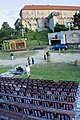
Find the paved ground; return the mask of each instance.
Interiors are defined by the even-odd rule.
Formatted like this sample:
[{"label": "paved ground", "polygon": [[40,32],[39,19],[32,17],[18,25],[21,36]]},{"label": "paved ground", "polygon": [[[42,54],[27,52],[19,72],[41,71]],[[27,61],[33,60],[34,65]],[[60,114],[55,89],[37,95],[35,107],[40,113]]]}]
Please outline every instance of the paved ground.
[{"label": "paved ground", "polygon": [[[60,53],[60,56],[59,53],[52,53],[51,51],[51,62],[69,62],[67,63],[73,62],[73,64],[76,59],[79,61],[80,61],[80,54],[78,53],[73,53],[75,54],[71,53]],[[26,59],[28,58],[17,58],[14,60],[0,60],[0,65],[6,65],[4,66],[9,65],[13,65],[11,66],[20,65],[25,66],[27,64],[27,60]],[[37,54],[32,56],[35,58],[35,64],[40,63],[45,63],[46,61],[45,62],[43,58],[44,50],[38,50]]]}]

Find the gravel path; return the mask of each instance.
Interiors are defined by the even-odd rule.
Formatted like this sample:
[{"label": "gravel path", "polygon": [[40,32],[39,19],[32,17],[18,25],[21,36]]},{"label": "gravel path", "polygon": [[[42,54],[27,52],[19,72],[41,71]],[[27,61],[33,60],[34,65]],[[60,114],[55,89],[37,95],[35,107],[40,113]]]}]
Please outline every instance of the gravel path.
[{"label": "gravel path", "polygon": [[[60,56],[59,53],[52,53],[51,51],[51,62],[56,62],[54,63],[59,62],[69,62],[67,63],[73,62],[77,59],[79,62],[80,60],[80,54],[78,53],[60,53]],[[13,65],[11,66],[19,65],[23,65],[23,66],[27,64],[27,58],[26,57],[24,58],[17,58],[14,60],[7,60],[9,59],[5,60],[0,60],[0,65],[6,65],[4,66],[9,65]],[[40,63],[45,63],[46,62],[43,58],[44,50],[38,50],[36,55],[33,55],[33,56],[35,60],[35,64]]]},{"label": "gravel path", "polygon": [[66,63],[74,62],[76,60],[80,61],[80,54],[74,53],[76,54],[68,53],[61,53],[59,56],[59,53],[55,53],[51,54],[52,58],[51,56],[53,62],[68,62]]},{"label": "gravel path", "polygon": [[[13,60],[8,59],[4,60],[1,60],[0,58],[0,65],[5,65],[5,66],[9,65],[13,66],[18,65],[26,65],[27,63],[27,58],[25,57],[23,58],[17,58]],[[38,50],[36,55],[33,55],[34,59],[35,59],[35,63],[39,63],[43,61],[44,63],[43,56],[44,51],[42,50]],[[30,59],[32,57],[31,55]]]}]

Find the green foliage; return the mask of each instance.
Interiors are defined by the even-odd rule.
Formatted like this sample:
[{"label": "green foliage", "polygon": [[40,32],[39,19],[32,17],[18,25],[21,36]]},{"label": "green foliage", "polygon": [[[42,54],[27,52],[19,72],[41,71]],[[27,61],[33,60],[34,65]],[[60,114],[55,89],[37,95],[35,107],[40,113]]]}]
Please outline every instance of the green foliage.
[{"label": "green foliage", "polygon": [[67,30],[66,26],[62,24],[56,23],[55,27],[54,28],[55,33],[56,32],[65,31]]},{"label": "green foliage", "polygon": [[30,30],[26,27],[25,30],[26,33]]},{"label": "green foliage", "polygon": [[16,20],[18,21],[18,22],[17,26],[15,23],[15,34],[23,38],[24,38],[25,34],[24,31],[28,32],[27,31],[27,28],[23,29],[25,28],[23,27],[21,19]]},{"label": "green foliage", "polygon": [[2,43],[4,39],[5,40],[14,39],[21,38],[21,35],[19,30],[14,30],[16,29],[11,28],[7,22],[3,22],[2,27],[0,30],[0,43]]},{"label": "green foliage", "polygon": [[24,28],[23,27],[21,20],[19,21],[17,26],[14,26],[17,28],[14,28],[18,31],[19,31]]},{"label": "green foliage", "polygon": [[11,38],[13,35],[14,31],[9,25],[7,22],[4,22],[2,25],[2,27],[0,31],[0,39],[4,40],[7,39],[11,39]]},{"label": "green foliage", "polygon": [[38,44],[37,40],[28,40],[27,43],[27,47],[28,49],[32,49],[38,46]]},{"label": "green foliage", "polygon": [[41,32],[36,31],[36,32],[33,31],[26,33],[26,37],[27,36],[29,40],[41,40],[39,41],[43,40],[41,41],[47,41],[48,39],[48,32],[50,32],[46,30],[44,31],[39,31]]},{"label": "green foliage", "polygon": [[[28,48],[30,48],[30,49],[35,47],[38,46],[42,45],[42,46],[46,44],[48,44],[48,32],[49,32],[51,31],[46,31],[48,30],[37,32],[39,31],[31,31],[27,28],[25,28],[24,31],[23,35],[24,34],[23,38],[24,37],[25,39],[26,37],[28,41],[27,42]],[[4,40],[14,39],[21,38],[22,36],[21,29],[23,29],[23,27],[21,21],[20,21],[18,25],[18,27],[17,25],[15,30],[11,28],[7,22],[4,22],[0,31],[0,42],[2,42]]]},{"label": "green foliage", "polygon": [[76,28],[80,29],[80,11],[79,13],[75,13],[75,15],[73,15],[73,21],[74,27],[78,27]]},{"label": "green foliage", "polygon": [[39,46],[46,46],[44,45],[48,44],[48,31],[39,31],[41,32],[35,31],[37,32],[32,31],[31,32],[27,32],[26,35],[27,41],[27,45],[28,49],[32,49]]}]

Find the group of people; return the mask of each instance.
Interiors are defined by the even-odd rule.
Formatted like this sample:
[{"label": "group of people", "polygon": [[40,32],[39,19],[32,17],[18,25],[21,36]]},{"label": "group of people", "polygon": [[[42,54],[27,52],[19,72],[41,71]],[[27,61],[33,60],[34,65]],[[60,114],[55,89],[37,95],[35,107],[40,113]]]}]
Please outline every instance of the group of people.
[{"label": "group of people", "polygon": [[33,66],[34,62],[34,58],[33,57],[30,59],[29,55],[27,59],[26,72],[29,79],[30,75],[30,69],[31,61]]},{"label": "group of people", "polygon": [[[30,65],[32,64],[33,66],[34,62],[34,58],[33,57],[30,59],[29,55],[27,59],[26,72],[29,79],[30,75]],[[14,58],[14,56],[12,52],[10,55],[10,59],[13,60]]]},{"label": "group of people", "polygon": [[45,59],[48,63],[50,60],[50,52],[48,51],[44,51],[44,61]]},{"label": "group of people", "polygon": [[[31,58],[28,56],[26,60],[27,60],[26,71],[28,78],[30,77],[30,65],[32,64],[33,66],[34,62],[34,58],[33,57]],[[45,59],[48,63],[50,60],[50,52],[48,51],[44,51],[44,61]],[[10,54],[11,60],[15,59],[14,58],[14,57],[13,53]]]},{"label": "group of people", "polygon": [[27,64],[30,66],[32,62],[32,66],[34,63],[34,58],[33,57],[30,59],[29,55],[27,59]]}]

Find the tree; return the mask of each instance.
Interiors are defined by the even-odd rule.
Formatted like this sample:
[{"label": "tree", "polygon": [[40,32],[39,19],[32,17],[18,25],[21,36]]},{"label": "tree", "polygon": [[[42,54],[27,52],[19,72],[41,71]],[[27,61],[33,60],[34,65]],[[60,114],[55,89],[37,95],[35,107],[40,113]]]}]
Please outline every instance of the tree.
[{"label": "tree", "polygon": [[73,15],[73,21],[74,27],[78,27],[76,28],[80,29],[80,11],[79,13],[75,13],[75,15]]},{"label": "tree", "polygon": [[2,27],[0,31],[0,38],[3,39],[10,39],[13,33],[14,33],[14,29],[10,27],[8,23],[6,22],[5,21],[2,25]]},{"label": "tree", "polygon": [[1,27],[2,31],[4,29],[6,29],[10,28],[9,24],[6,22],[5,21],[2,25],[2,29]]},{"label": "tree", "polygon": [[55,27],[54,28],[55,33],[56,32],[65,31],[67,30],[66,26],[62,24],[56,23]]},{"label": "tree", "polygon": [[17,26],[15,26],[17,31],[21,31],[19,30],[23,29],[22,21],[20,19]]},{"label": "tree", "polygon": [[22,36],[23,38],[25,33],[24,32],[25,30],[22,24],[22,20],[21,19],[17,19],[17,20],[15,24],[15,32],[16,30],[15,34],[16,34],[21,37]]}]

